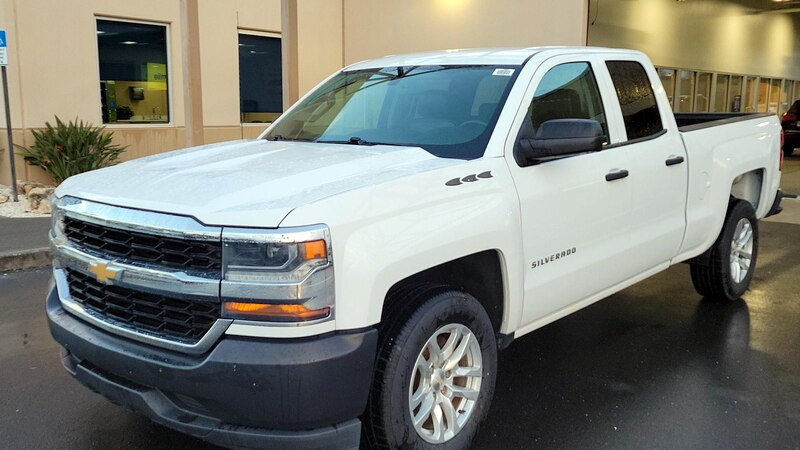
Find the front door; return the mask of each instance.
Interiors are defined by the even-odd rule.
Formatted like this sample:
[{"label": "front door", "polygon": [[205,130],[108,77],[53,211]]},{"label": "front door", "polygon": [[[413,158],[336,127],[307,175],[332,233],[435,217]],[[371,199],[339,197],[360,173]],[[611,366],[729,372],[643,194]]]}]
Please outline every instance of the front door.
[{"label": "front door", "polygon": [[[637,265],[631,260],[630,213],[632,202],[632,190],[629,178],[619,176],[629,167],[628,146],[610,146],[617,131],[609,123],[604,105],[612,99],[603,99],[598,87],[597,66],[601,61],[574,62],[574,56],[553,58],[541,66],[533,77],[525,108],[520,109],[522,133],[534,133],[538,126],[546,120],[575,118],[597,120],[605,130],[607,147],[603,150],[521,167],[509,153],[507,159],[519,195],[525,260],[524,302],[522,326],[531,326],[538,322],[552,320],[571,311],[570,307],[629,278],[635,273]],[[607,72],[602,72],[603,91],[610,91]]]}]

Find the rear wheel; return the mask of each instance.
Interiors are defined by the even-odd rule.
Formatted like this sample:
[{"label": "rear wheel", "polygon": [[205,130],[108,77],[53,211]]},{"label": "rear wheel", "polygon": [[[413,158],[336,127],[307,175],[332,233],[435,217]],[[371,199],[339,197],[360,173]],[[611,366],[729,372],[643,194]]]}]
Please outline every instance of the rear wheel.
[{"label": "rear wheel", "polygon": [[748,288],[754,274],[758,251],[758,225],[752,205],[748,201],[736,200],[730,204],[723,228],[717,240],[712,248],[708,264],[692,264],[690,269],[693,284],[698,293],[709,298],[732,301],[738,299]]},{"label": "rear wheel", "polygon": [[785,157],[793,156],[794,148],[793,146],[786,146],[786,144],[783,148],[783,152]]},{"label": "rear wheel", "polygon": [[468,294],[439,288],[431,291],[417,289],[412,295],[396,300],[411,306],[384,321],[388,324],[382,334],[375,376],[364,422],[366,440],[374,448],[400,448],[456,449],[467,448],[475,435],[490,406],[495,384],[497,349],[493,328],[487,314],[478,301]]}]

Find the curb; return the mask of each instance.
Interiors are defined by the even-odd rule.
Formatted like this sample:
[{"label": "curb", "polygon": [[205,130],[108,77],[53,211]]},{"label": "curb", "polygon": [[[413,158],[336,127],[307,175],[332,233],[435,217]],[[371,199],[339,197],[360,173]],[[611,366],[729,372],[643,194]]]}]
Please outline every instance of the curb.
[{"label": "curb", "polygon": [[0,272],[37,268],[46,266],[52,263],[49,247],[37,248],[39,249],[22,250],[0,253]]}]

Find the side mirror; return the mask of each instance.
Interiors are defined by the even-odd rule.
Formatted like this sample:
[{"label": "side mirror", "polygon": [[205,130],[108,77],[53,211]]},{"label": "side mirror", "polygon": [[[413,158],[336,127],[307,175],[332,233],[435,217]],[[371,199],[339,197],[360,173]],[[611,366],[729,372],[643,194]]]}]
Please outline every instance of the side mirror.
[{"label": "side mirror", "polygon": [[517,144],[518,160],[524,160],[524,165],[538,164],[545,161],[579,153],[598,151],[602,149],[604,134],[601,124],[595,120],[577,119],[556,119],[543,122],[536,132],[534,137],[520,137]]}]

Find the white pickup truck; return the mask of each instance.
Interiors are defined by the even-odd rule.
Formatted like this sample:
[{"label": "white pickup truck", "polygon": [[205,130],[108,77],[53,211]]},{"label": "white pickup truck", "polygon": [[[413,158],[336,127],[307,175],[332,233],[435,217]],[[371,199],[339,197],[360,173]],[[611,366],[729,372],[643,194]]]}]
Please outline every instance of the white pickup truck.
[{"label": "white pickup truck", "polygon": [[450,51],[388,57],[354,64],[331,76],[282,115],[259,139],[206,145],[137,160],[70,178],[54,193],[52,238],[54,279],[46,301],[52,336],[64,347],[63,364],[82,384],[118,403],[177,430],[230,447],[313,448],[358,447],[359,441],[375,448],[466,448],[489,408],[495,387],[497,353],[513,340],[678,263],[690,262],[692,281],[701,295],[727,301],[745,294],[754,272],[758,249],[758,220],[780,210],[781,126],[774,114],[674,116],[652,63],[640,52],[593,48],[530,48]]}]

